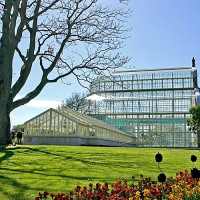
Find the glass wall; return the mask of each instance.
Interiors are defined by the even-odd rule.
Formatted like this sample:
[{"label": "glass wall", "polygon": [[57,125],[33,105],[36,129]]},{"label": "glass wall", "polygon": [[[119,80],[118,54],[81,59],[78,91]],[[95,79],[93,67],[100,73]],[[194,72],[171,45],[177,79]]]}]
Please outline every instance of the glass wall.
[{"label": "glass wall", "polygon": [[[187,120],[190,119],[189,110],[190,107],[195,105],[195,100],[193,80],[193,72],[192,68],[178,68],[174,69],[164,69],[156,70],[136,71],[118,72],[109,77],[98,77],[90,86],[90,94],[86,101],[88,101],[88,114],[116,127],[132,135],[137,137],[138,142],[141,146],[160,147],[179,147],[196,146],[196,135],[189,131],[187,125]],[[93,93],[104,98],[101,101],[89,100]],[[85,106],[80,109],[81,113],[86,110]]]},{"label": "glass wall", "polygon": [[102,138],[110,140],[122,142],[129,143],[133,142],[133,137],[126,133],[118,129],[103,122],[86,115],[78,113],[70,109],[64,109],[60,111],[54,109],[50,109],[45,112],[41,114],[26,122],[25,123],[25,134],[34,134],[57,135],[77,135],[81,137],[95,137]]}]

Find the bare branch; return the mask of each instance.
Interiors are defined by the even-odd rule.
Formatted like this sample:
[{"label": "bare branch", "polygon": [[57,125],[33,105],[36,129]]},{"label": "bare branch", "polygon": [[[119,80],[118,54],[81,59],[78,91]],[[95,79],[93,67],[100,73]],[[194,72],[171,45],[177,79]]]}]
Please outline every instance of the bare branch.
[{"label": "bare branch", "polygon": [[59,107],[59,109],[62,109],[68,107],[74,110],[78,111],[81,106],[85,105],[85,103],[86,103],[84,99],[86,96],[86,94],[85,93],[81,93],[73,92],[71,96],[70,97],[65,99]]},{"label": "bare branch", "polygon": [[53,1],[50,5],[46,7],[41,11],[36,14],[35,14],[31,17],[28,18],[28,21],[30,21],[34,19],[36,17],[38,17],[44,13],[49,10],[58,2],[60,1],[58,0],[54,0],[56,1]]},{"label": "bare branch", "polygon": [[18,53],[21,59],[24,63],[26,62],[26,58],[25,57],[22,53],[18,47],[17,46],[16,50]]},{"label": "bare branch", "polygon": [[[19,78],[12,87],[12,99],[22,89],[27,80],[36,59],[41,67],[42,75],[41,81],[36,88],[22,99],[13,102],[12,109],[26,103],[39,94],[46,84],[55,82],[72,74],[76,77],[78,83],[84,87],[84,82],[90,82],[95,76],[104,75],[126,64],[130,59],[122,56],[116,51],[124,46],[123,40],[128,38],[127,33],[130,30],[124,27],[125,20],[130,14],[129,10],[125,11],[120,8],[115,9],[97,4],[97,0],[47,0],[43,1],[39,0],[35,0],[28,4],[26,0],[21,1],[17,0],[11,6],[13,6],[12,27],[15,31],[16,35],[13,47],[20,57],[24,64],[21,70]],[[27,48],[22,50],[19,44],[23,38],[21,34],[26,34]],[[48,77],[55,68],[58,72],[58,76],[50,79]],[[15,20],[20,19],[18,24]],[[115,51],[115,54],[110,53]]]}]

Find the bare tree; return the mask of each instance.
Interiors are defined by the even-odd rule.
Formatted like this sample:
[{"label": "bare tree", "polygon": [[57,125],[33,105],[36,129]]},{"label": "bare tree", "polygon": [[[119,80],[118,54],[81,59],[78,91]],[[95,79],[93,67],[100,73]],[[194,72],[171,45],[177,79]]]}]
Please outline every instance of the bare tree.
[{"label": "bare tree", "polygon": [[72,109],[76,111],[78,111],[81,107],[86,106],[87,102],[85,99],[86,98],[86,94],[84,93],[73,92],[71,96],[65,99],[61,104],[61,105],[58,106],[58,110],[60,110],[64,108],[68,108],[67,107]]},{"label": "bare tree", "polygon": [[[126,34],[128,30],[124,27],[124,23],[130,14],[129,10],[101,5],[101,0],[5,0],[0,2],[0,25],[1,29],[0,36],[0,144],[8,144],[9,139],[10,121],[10,112],[16,108],[27,103],[38,95],[47,84],[56,82],[60,79],[65,79],[69,75],[74,75],[80,84],[84,86],[84,81],[89,81],[97,75],[101,75],[106,71],[111,71],[126,64],[130,59],[122,56],[118,51],[123,45],[123,40],[127,38]],[[41,80],[33,90],[20,99],[14,100],[16,96],[24,86],[28,79],[33,66],[41,69]],[[13,65],[20,73],[18,79],[13,83]],[[57,77],[53,77],[55,69],[58,71]],[[20,58],[21,61],[16,62],[16,58]]]}]

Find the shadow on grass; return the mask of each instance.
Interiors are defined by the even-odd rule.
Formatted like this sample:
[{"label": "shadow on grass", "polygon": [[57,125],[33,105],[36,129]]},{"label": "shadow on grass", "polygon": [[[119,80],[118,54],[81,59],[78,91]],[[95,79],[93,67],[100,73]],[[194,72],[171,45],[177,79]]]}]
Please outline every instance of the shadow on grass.
[{"label": "shadow on grass", "polygon": [[[30,188],[23,184],[22,184],[15,180],[5,176],[1,175],[0,176],[2,187],[0,184],[0,196],[6,199],[12,200],[10,199],[17,200],[26,200],[33,199],[33,197],[28,196],[26,192],[26,190],[27,192]],[[35,191],[39,191],[41,189],[39,188],[34,188]],[[5,187],[6,185],[6,189],[5,191]]]},{"label": "shadow on grass", "polygon": [[3,161],[8,159],[14,155],[14,153],[11,149],[1,148],[0,150],[0,154],[1,153],[5,154],[1,157],[0,158],[0,163],[3,162]]},{"label": "shadow on grass", "polygon": [[[29,184],[23,184],[23,178],[28,178],[30,174],[34,179],[34,175],[36,179],[42,179],[48,181],[53,180],[57,180],[57,177],[60,181],[64,180],[71,179],[79,181],[88,181],[88,178],[91,180],[105,181],[97,176],[90,176],[89,178],[87,175],[79,176],[71,174],[63,174],[61,170],[56,175],[55,172],[52,173],[48,170],[42,168],[43,163],[39,164],[41,166],[40,170],[32,168],[33,169],[23,168],[17,168],[19,169],[7,167],[5,165],[1,166],[1,163],[6,160],[10,159],[13,155],[26,154],[29,156],[33,156],[37,154],[39,156],[43,154],[49,156],[55,156],[60,159],[65,160],[69,160],[82,162],[88,165],[95,164],[95,165],[98,163],[93,163],[90,156],[88,159],[90,160],[85,160],[83,154],[86,155],[85,153],[81,152],[73,152],[72,156],[65,154],[72,153],[67,151],[62,150],[58,152],[51,152],[51,149],[45,150],[40,147],[32,147],[20,146],[20,147],[0,149],[0,169],[4,174],[0,176],[1,181],[0,188],[0,196],[2,196],[6,199],[22,200],[31,199],[31,198],[27,196],[27,191],[36,191],[36,196],[39,191],[44,192],[39,188],[35,187],[35,184],[33,187]],[[11,178],[13,174],[19,174],[19,181],[15,178]],[[8,162],[12,165],[12,159]],[[18,163],[13,163],[14,165]],[[101,155],[104,156],[104,153]],[[22,182],[20,183],[20,179]],[[28,176],[24,175],[27,174]],[[95,151],[94,154],[95,156]]]},{"label": "shadow on grass", "polygon": [[[115,167],[122,167],[120,163],[120,161],[123,161],[123,165],[125,164],[130,165],[131,163],[131,162],[127,160],[127,161],[123,159],[123,156],[116,155],[116,157],[120,157],[120,160],[117,160],[117,158],[115,158],[115,160],[107,162],[105,158],[110,156],[108,154],[113,155],[113,153],[109,153],[107,152],[103,153],[98,152],[98,159],[99,159],[101,155],[102,161],[101,163],[100,160],[96,160],[97,152],[91,152],[87,153],[81,152],[76,153],[74,152],[70,152],[60,151],[60,154],[55,154],[57,153],[47,151],[42,149],[42,147],[34,147],[32,148],[28,147],[24,146],[26,147],[19,147],[19,148],[24,150],[23,153],[27,153],[36,152],[52,156],[56,156],[59,157],[64,160],[71,160],[81,162],[85,164],[90,165],[106,166],[110,165],[110,167],[112,167],[114,163]],[[69,156],[65,154],[69,153],[73,156]],[[88,158],[84,155],[90,155],[90,157]],[[94,159],[93,157],[94,155]]]},{"label": "shadow on grass", "polygon": [[[49,189],[37,186],[39,187],[32,187],[31,184],[26,185],[24,184],[18,183],[20,182],[15,180],[17,179],[11,179],[8,177],[4,176],[0,176],[1,183],[4,185],[2,187],[0,183],[0,197],[2,194],[4,198],[5,196],[5,199],[22,200],[27,200],[34,199],[32,198],[38,196],[38,192],[43,192]],[[4,168],[5,171],[9,174],[17,173],[25,175],[26,174],[30,174],[32,175],[32,179],[34,179],[34,174],[36,178],[37,177],[35,180],[40,179],[40,180],[49,181],[53,183],[57,182],[58,186],[60,181],[61,182],[67,182],[64,180],[77,180],[74,182],[81,181],[89,181],[95,183],[94,180],[99,180],[96,182],[106,182],[105,178],[101,178],[93,176],[92,177],[84,176],[83,177],[74,175],[70,175],[50,174],[46,174],[41,171],[42,172],[36,172],[33,170],[13,169]],[[116,180],[115,178],[110,177],[109,180],[113,182],[117,181]],[[32,193],[29,192],[31,189]],[[10,189],[10,190],[7,189],[11,188]]]},{"label": "shadow on grass", "polygon": [[[88,180],[88,178],[93,179],[99,179],[99,177],[93,177],[83,176],[83,177],[75,175],[74,176],[72,175],[68,175],[60,174],[62,175],[56,174],[49,174],[51,173],[47,174],[42,172],[43,171],[39,172],[35,172],[34,168],[33,170],[14,169],[4,168],[3,169],[3,170],[8,171],[10,174],[10,172],[19,173],[35,175],[37,175],[38,179],[44,177],[49,177],[48,181],[49,180],[51,180],[52,179],[53,181],[53,177],[60,177],[62,179],[67,179],[82,180]],[[38,177],[38,175],[42,176],[43,177]]]},{"label": "shadow on grass", "polygon": [[[27,197],[25,191],[29,189],[28,187],[20,183],[14,179],[8,177],[4,175],[0,175],[1,184],[0,185],[0,196],[6,199],[22,200],[23,199],[30,199],[30,197]],[[6,160],[7,160],[12,157],[15,153],[14,152],[17,148],[17,147],[12,149],[10,148],[0,148],[0,169],[2,169],[1,167],[1,163]],[[4,154],[2,157],[1,154]],[[7,168],[6,170],[8,170]],[[38,189],[39,191],[39,188]]]}]

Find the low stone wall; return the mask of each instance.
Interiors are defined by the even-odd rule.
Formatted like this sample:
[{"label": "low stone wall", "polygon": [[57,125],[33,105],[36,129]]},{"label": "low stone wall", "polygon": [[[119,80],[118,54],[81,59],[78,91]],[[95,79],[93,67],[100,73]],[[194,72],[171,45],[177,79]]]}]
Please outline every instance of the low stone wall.
[{"label": "low stone wall", "polygon": [[77,146],[115,146],[128,147],[132,147],[136,146],[134,142],[132,143],[127,143],[100,138],[92,136],[88,137],[87,136],[71,135],[39,135],[31,134],[28,134],[24,135],[24,144],[27,145],[50,145]]}]

